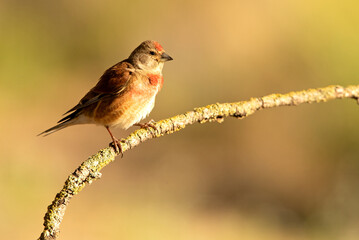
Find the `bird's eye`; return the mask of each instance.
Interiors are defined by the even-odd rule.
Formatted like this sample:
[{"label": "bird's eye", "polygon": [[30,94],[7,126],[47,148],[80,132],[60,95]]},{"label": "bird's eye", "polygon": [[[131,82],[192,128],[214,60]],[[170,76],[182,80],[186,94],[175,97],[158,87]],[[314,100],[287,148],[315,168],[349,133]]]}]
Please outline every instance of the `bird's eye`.
[{"label": "bird's eye", "polygon": [[154,51],[150,51],[150,55],[155,55],[155,52]]}]

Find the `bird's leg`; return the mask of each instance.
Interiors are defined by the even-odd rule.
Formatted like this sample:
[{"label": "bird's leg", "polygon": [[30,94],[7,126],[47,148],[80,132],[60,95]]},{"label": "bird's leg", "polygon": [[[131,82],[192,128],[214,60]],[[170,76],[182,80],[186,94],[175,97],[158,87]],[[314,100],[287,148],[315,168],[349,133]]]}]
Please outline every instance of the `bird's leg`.
[{"label": "bird's leg", "polygon": [[158,130],[156,126],[155,125],[154,126],[155,122],[152,118],[149,122],[145,123],[141,124],[143,123],[137,123],[133,125],[136,126],[140,126],[142,128],[146,129],[150,127],[154,129],[154,130]]},{"label": "bird's leg", "polygon": [[109,128],[109,127],[106,126],[106,128],[109,133],[111,137],[113,142],[111,143],[110,144],[111,147],[115,148],[115,150],[116,152],[121,154],[121,157],[123,157],[123,153],[121,145],[119,141],[116,137],[114,137]]}]

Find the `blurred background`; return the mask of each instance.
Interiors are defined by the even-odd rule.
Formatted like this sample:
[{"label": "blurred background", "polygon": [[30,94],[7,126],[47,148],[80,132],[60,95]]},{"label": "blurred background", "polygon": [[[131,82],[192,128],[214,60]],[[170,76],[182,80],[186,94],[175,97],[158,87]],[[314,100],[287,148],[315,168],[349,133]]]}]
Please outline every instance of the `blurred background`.
[{"label": "blurred background", "polygon": [[[41,234],[44,213],[69,174],[89,156],[108,145],[110,138],[104,127],[89,125],[71,127],[44,138],[35,136],[55,124],[62,114],[75,105],[90,88],[94,86],[104,70],[129,56],[130,52],[144,40],[151,39],[159,41],[174,60],[164,65],[165,84],[157,99],[156,106],[148,119],[161,120],[211,103],[239,101],[274,93],[281,93],[336,84],[344,85],[359,84],[359,2],[352,0],[271,1],[267,0],[191,1],[90,1],[0,0],[0,106],[1,112],[0,137],[0,233],[3,239],[36,239]],[[255,240],[286,239],[358,239],[359,233],[359,111],[356,101],[345,99],[323,103],[265,110],[243,120],[227,118],[223,123],[196,124],[172,135],[149,141],[130,151],[104,169],[102,179],[87,187],[71,201],[62,223],[60,239],[144,239],[169,240],[196,239],[200,240],[229,239]],[[116,137],[125,137],[136,128],[126,131],[115,129]]]}]

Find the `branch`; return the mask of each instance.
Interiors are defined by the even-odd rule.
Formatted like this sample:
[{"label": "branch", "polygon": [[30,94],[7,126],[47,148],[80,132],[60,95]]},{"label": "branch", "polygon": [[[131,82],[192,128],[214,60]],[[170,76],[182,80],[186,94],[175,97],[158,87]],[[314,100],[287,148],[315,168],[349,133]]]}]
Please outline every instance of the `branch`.
[{"label": "branch", "polygon": [[[230,103],[218,103],[195,109],[191,111],[155,123],[156,130],[151,128],[136,130],[125,139],[120,140],[123,152],[129,150],[150,139],[173,133],[182,129],[189,125],[196,123],[217,122],[223,122],[225,117],[231,116],[240,119],[247,117],[258,111],[258,110],[282,106],[295,106],[304,103],[312,103],[325,102],[332,99],[351,98],[355,99],[359,102],[359,84],[346,87],[338,86],[330,86],[323,88],[312,89],[284,94],[274,94],[245,101]],[[99,179],[101,176],[100,170],[113,161],[117,155],[112,147],[108,147],[100,151],[83,162],[67,179],[62,189],[56,196],[51,205],[49,206],[44,218],[44,229],[40,236],[39,240],[44,240],[57,239],[60,231],[60,226],[68,204],[72,197],[80,192],[87,184],[91,184],[93,180]]]}]

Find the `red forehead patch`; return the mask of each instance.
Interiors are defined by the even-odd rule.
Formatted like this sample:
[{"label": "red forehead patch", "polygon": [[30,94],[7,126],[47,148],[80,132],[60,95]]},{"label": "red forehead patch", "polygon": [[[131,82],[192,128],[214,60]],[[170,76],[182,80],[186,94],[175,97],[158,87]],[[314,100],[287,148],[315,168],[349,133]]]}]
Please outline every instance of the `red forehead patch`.
[{"label": "red forehead patch", "polygon": [[154,41],[155,47],[158,51],[163,51],[163,48],[158,42]]}]

